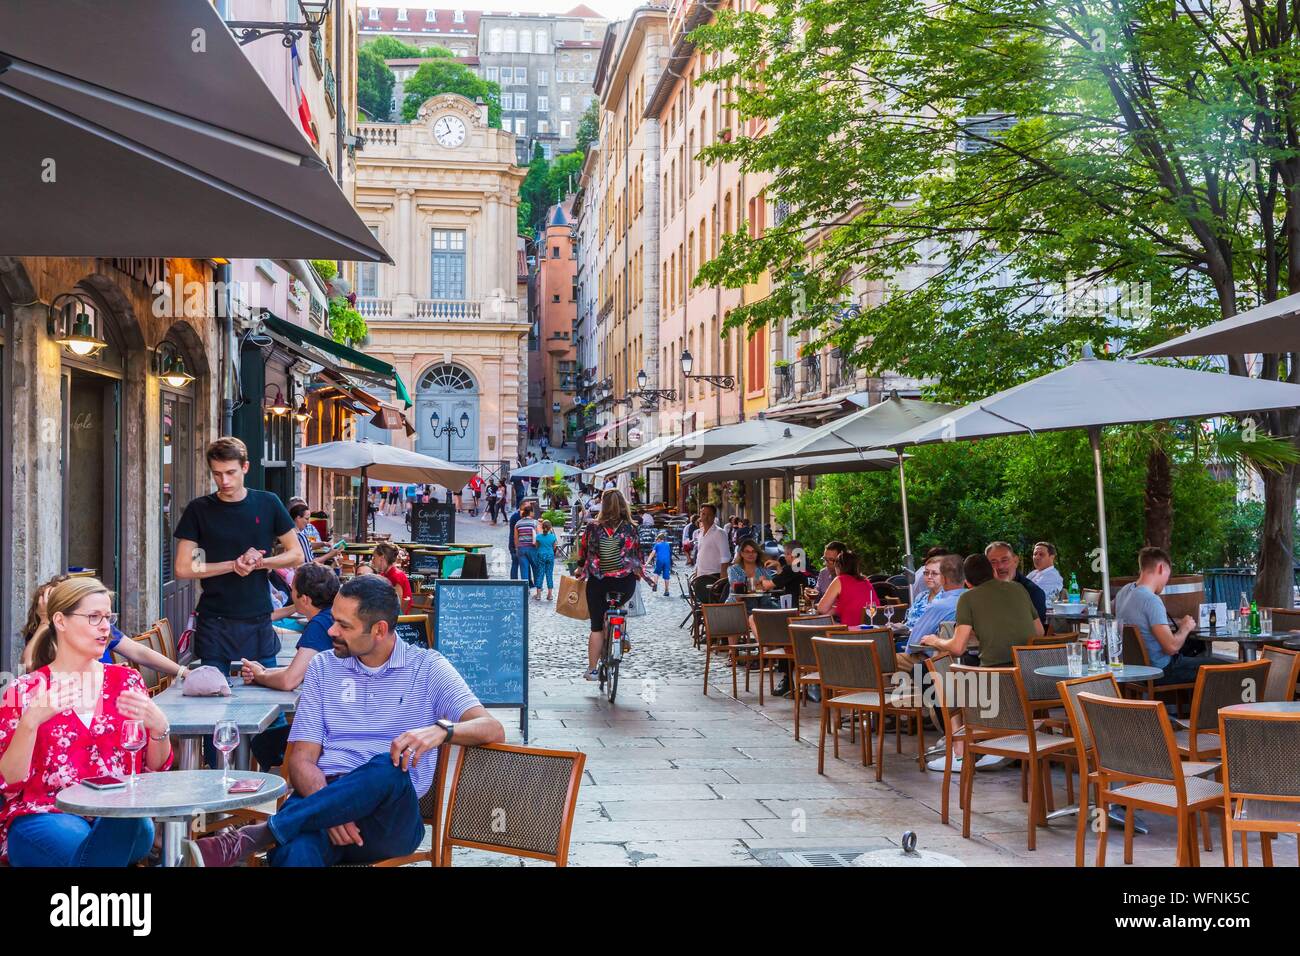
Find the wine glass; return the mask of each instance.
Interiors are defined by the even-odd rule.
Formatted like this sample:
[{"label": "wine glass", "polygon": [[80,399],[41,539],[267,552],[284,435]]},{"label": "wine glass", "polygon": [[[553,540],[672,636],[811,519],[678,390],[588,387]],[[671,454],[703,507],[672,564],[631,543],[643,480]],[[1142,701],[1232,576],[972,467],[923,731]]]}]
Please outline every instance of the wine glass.
[{"label": "wine glass", "polygon": [[875,627],[875,618],[878,610],[878,606],[873,599],[866,605],[865,612],[867,616],[867,627]]},{"label": "wine glass", "polygon": [[233,720],[225,719],[216,723],[213,735],[213,744],[223,755],[223,781],[223,787],[228,785],[229,753],[239,746],[240,738],[240,733],[237,725]]},{"label": "wine glass", "polygon": [[133,789],[136,785],[138,752],[146,746],[146,732],[143,722],[138,719],[125,719],[122,723],[120,737],[121,746],[130,753],[130,777],[127,785]]},{"label": "wine glass", "polygon": [[892,602],[883,604],[883,609],[887,627],[892,627],[892,620],[895,610],[895,606]]}]

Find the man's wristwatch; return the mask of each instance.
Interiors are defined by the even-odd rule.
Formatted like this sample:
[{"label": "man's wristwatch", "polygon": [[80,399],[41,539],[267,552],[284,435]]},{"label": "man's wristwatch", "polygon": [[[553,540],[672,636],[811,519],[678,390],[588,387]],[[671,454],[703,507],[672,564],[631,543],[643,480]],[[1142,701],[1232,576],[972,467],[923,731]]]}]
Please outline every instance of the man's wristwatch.
[{"label": "man's wristwatch", "polygon": [[435,721],[435,725],[445,730],[446,736],[443,743],[450,743],[453,737],[455,728],[455,724],[449,720],[443,719],[439,719]]}]

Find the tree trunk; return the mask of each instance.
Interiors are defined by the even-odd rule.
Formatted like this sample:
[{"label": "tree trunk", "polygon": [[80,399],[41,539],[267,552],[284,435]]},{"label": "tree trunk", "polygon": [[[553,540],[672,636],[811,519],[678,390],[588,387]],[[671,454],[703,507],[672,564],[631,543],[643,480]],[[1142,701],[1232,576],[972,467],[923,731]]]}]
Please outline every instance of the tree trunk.
[{"label": "tree trunk", "polygon": [[1293,603],[1293,538],[1296,485],[1296,467],[1290,466],[1279,472],[1264,471],[1263,475],[1265,512],[1261,532],[1260,555],[1254,595],[1260,606],[1291,608]]},{"label": "tree trunk", "polygon": [[1164,448],[1157,444],[1148,454],[1146,483],[1144,493],[1145,545],[1157,547],[1169,552],[1171,548],[1172,522],[1173,518],[1172,507],[1173,480],[1170,460]]}]

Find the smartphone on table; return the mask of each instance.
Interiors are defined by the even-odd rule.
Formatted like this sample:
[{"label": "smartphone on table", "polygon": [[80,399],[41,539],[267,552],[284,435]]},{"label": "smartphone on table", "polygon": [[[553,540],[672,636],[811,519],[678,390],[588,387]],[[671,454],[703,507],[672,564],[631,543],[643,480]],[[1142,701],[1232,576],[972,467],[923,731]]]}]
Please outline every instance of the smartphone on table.
[{"label": "smartphone on table", "polygon": [[228,789],[228,793],[233,794],[255,793],[261,790],[265,784],[265,780],[254,778],[247,778],[238,780],[232,782]]},{"label": "smartphone on table", "polygon": [[126,787],[126,780],[112,776],[105,775],[88,778],[80,781],[86,786],[96,790],[110,790],[122,788]]}]

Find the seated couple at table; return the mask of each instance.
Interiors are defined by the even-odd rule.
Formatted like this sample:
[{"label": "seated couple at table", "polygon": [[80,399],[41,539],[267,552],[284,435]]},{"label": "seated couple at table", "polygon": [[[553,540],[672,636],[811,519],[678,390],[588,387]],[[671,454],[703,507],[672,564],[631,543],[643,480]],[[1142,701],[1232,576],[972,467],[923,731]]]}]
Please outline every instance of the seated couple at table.
[{"label": "seated couple at table", "polygon": [[[505,739],[503,726],[489,714],[448,661],[439,652],[406,644],[395,635],[400,606],[395,592],[381,576],[361,576],[344,583],[333,600],[332,654],[316,654],[308,665],[288,741],[295,745],[288,761],[288,774],[294,793],[276,814],[263,823],[223,831],[189,845],[191,861],[206,866],[232,866],[265,849],[273,866],[328,866],[339,862],[366,863],[415,852],[425,835],[418,802],[432,784],[438,747],[450,741],[465,745],[499,743]],[[368,701],[363,714],[355,701]]]},{"label": "seated couple at table", "polygon": [[[34,632],[27,648],[28,672],[5,688],[0,709],[0,858],[15,867],[122,867],[147,856],[154,845],[154,827],[150,819],[98,818],[91,820],[57,810],[58,793],[86,779],[100,776],[129,777],[133,763],[144,773],[169,769],[173,759],[169,725],[165,714],[148,696],[142,679],[134,669],[102,661],[113,632],[112,594],[95,578],[74,578],[52,585],[44,595],[44,622]],[[122,746],[124,722],[139,721],[145,747],[135,755]]]}]

